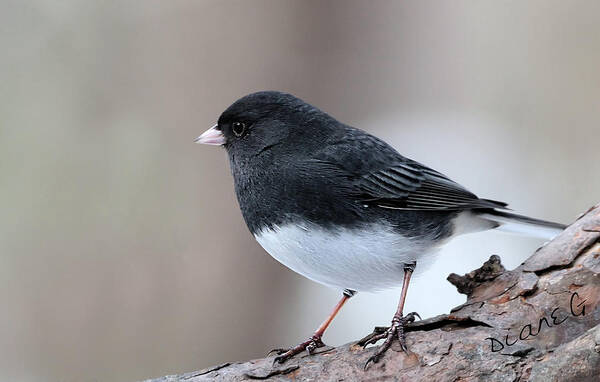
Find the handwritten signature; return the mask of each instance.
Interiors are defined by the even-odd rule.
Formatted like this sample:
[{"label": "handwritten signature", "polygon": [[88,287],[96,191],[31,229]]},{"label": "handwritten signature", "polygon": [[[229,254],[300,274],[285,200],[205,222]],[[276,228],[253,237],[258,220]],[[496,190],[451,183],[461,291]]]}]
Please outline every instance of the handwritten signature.
[{"label": "handwritten signature", "polygon": [[[525,340],[530,337],[534,337],[540,334],[542,331],[544,323],[548,328],[559,325],[569,318],[568,314],[561,319],[557,313],[561,309],[557,307],[553,309],[550,314],[551,324],[546,316],[542,317],[539,321],[535,332],[531,323],[523,326],[518,336],[514,337],[514,342],[509,337],[509,333],[505,336],[503,341],[493,337],[488,337],[484,340],[491,340],[491,352],[497,352],[503,350],[505,346],[512,346],[520,340]],[[574,317],[585,316],[585,299],[577,304],[575,302],[575,298],[580,299],[580,298],[577,292],[573,292],[570,298],[570,302],[569,306],[570,310],[570,314]]]}]

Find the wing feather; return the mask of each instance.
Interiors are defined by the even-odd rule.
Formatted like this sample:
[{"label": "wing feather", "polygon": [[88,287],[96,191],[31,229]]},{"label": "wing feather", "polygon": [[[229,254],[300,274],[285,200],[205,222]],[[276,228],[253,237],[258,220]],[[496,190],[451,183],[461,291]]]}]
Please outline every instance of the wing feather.
[{"label": "wing feather", "polygon": [[478,208],[504,208],[506,204],[479,198],[458,184],[436,171],[412,161],[409,166],[403,163],[396,163],[392,165],[360,176],[355,185],[361,192],[363,199],[380,207],[407,210],[462,210]]},{"label": "wing feather", "polygon": [[336,168],[344,173],[344,178],[350,181],[349,191],[358,201],[384,208],[407,210],[462,210],[484,208],[507,208],[505,203],[480,198],[441,173],[410,159],[404,157],[384,142],[362,131],[348,127],[343,137],[337,137],[333,145],[323,145],[324,149],[311,158],[311,163]]}]

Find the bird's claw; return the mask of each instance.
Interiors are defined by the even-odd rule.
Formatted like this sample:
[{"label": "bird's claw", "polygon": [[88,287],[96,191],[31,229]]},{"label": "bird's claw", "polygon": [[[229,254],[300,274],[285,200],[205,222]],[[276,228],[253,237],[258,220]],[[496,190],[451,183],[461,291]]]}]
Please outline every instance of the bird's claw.
[{"label": "bird's claw", "polygon": [[372,333],[359,341],[358,344],[363,346],[363,348],[370,344],[374,344],[380,340],[385,338],[385,341],[367,361],[363,369],[366,370],[370,363],[378,363],[383,354],[390,348],[394,339],[398,340],[403,351],[408,352],[404,330],[404,326],[415,321],[415,317],[421,318],[419,314],[415,312],[412,312],[404,316],[398,315],[394,315],[391,326],[388,328],[376,327]]},{"label": "bird's claw", "polygon": [[282,348],[275,348],[271,350],[266,354],[267,357],[274,353],[276,353],[278,355],[285,353],[288,349]]},{"label": "bird's claw", "polygon": [[278,356],[274,360],[273,362],[282,364],[283,363],[295,355],[300,353],[306,350],[309,355],[313,354],[313,352],[318,348],[326,346],[322,341],[321,337],[316,335],[312,335],[308,340],[301,343],[296,346],[289,349],[273,349],[270,353],[277,352]]},{"label": "bird's claw", "polygon": [[371,333],[359,340],[356,344],[363,347],[363,349],[367,347],[368,345],[374,343],[380,339],[379,338],[372,342],[374,338],[384,333],[390,328],[387,327],[375,327],[372,333]]}]

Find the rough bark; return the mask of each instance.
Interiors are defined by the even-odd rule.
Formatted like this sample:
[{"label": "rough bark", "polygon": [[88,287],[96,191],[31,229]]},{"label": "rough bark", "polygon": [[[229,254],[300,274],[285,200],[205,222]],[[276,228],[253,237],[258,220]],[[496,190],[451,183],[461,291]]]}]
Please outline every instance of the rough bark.
[{"label": "rough bark", "polygon": [[374,350],[373,346],[365,349],[352,343],[335,348],[322,348],[313,356],[298,356],[282,365],[273,364],[273,357],[238,363],[227,363],[196,372],[154,379],[153,382],[181,381],[194,382],[209,380],[225,381],[268,380],[328,381],[381,380],[416,381],[600,381],[600,224],[600,204],[585,213],[555,239],[539,249],[516,269],[508,271],[501,265],[499,256],[492,256],[481,268],[463,276],[452,274],[447,279],[468,297],[467,302],[447,314],[415,322],[407,328],[408,354],[394,348],[387,352],[379,363],[370,365],[367,371],[362,368]]}]

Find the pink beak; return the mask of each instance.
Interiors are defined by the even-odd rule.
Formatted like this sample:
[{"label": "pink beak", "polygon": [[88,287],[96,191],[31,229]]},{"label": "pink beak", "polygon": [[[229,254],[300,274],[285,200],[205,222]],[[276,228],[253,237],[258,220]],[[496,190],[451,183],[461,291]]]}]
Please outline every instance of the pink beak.
[{"label": "pink beak", "polygon": [[197,143],[212,145],[222,145],[226,143],[225,137],[221,131],[217,129],[218,125],[216,124],[206,131],[193,141]]}]

